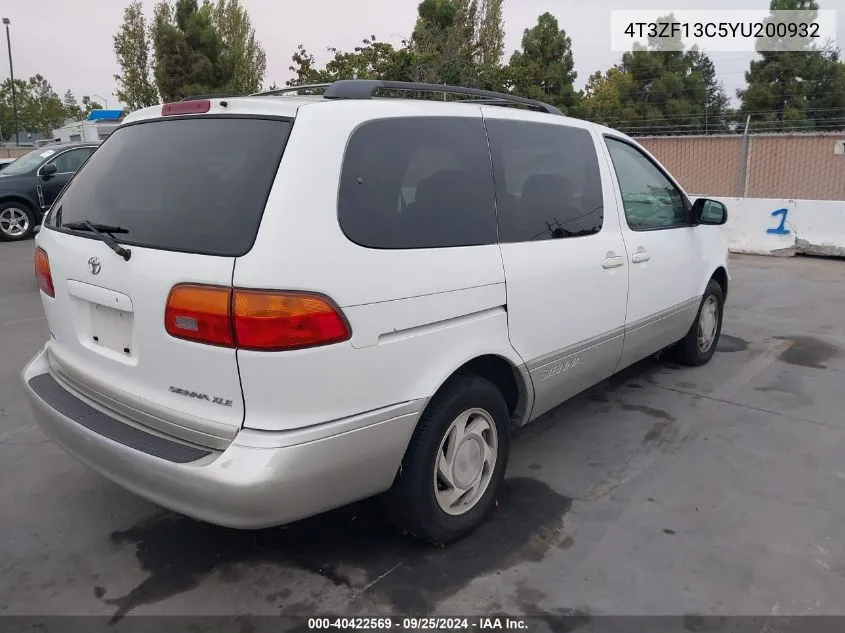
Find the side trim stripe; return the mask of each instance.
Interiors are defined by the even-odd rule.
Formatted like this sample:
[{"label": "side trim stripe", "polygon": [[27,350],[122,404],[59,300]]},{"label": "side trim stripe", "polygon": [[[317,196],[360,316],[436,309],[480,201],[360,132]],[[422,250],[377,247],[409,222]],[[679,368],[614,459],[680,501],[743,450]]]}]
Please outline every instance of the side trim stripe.
[{"label": "side trim stripe", "polygon": [[576,354],[592,347],[606,343],[625,334],[654,324],[666,318],[698,306],[702,297],[696,297],[624,326],[549,353],[527,362],[525,366],[528,371],[532,372],[546,365],[558,362],[568,356]]}]

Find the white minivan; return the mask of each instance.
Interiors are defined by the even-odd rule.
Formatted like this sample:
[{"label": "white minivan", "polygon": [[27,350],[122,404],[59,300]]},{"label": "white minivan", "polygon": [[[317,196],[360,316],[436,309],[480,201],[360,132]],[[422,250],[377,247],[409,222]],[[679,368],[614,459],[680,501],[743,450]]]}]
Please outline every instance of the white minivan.
[{"label": "white minivan", "polygon": [[[256,528],[283,524],[379,494],[392,521],[421,539],[444,544],[470,532],[490,510],[506,469],[512,431],[634,362],[668,347],[680,362],[700,366],[712,357],[719,337],[728,282],[727,248],[718,226],[726,221],[726,208],[714,200],[690,201],[676,181],[635,141],[611,129],[569,118],[543,103],[472,89],[351,79],[317,87],[304,97],[287,90],[245,97],[192,99],[136,111],[101,145],[56,200],[36,241],[35,269],[51,336],[22,374],[37,421],[47,435],[78,460],[134,493],[183,514],[227,527]],[[384,90],[454,92],[462,98],[413,99],[384,96]]]}]

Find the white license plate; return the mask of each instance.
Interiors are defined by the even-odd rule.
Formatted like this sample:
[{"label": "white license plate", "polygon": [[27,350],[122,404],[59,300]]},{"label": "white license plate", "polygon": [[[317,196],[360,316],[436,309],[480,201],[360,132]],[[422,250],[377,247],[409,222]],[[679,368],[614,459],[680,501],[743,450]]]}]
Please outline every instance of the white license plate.
[{"label": "white license plate", "polygon": [[91,328],[92,342],[96,345],[104,347],[112,351],[129,356],[133,356],[132,343],[133,313],[114,309],[96,304],[91,304]]}]

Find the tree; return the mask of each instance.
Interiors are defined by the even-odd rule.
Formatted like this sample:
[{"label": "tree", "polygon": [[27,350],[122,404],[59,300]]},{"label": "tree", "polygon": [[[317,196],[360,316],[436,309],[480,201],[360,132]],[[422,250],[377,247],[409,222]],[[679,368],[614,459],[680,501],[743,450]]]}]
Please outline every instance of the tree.
[{"label": "tree", "polygon": [[838,49],[828,45],[818,54],[812,54],[808,62],[808,72],[809,80],[806,85],[807,105],[807,119],[812,122],[812,128],[827,130],[841,130],[845,122],[845,64],[840,59],[840,53]]},{"label": "tree", "polygon": [[352,52],[345,52],[333,47],[327,49],[333,56],[323,69],[318,69],[313,55],[300,44],[291,59],[295,64],[288,69],[295,74],[295,78],[285,83],[290,86],[320,83],[328,83],[343,79],[381,79],[399,81],[412,81],[413,57],[407,47],[396,49],[391,44],[379,41],[375,35],[363,39],[361,44],[355,47]]},{"label": "tree", "polygon": [[78,120],[82,118],[82,110],[79,105],[75,96],[71,90],[64,92],[63,101],[66,119]]},{"label": "tree", "polygon": [[[15,126],[12,95],[12,85],[11,80],[7,78],[0,85],[0,129],[4,138],[10,138],[14,139],[15,131]],[[31,130],[32,128],[29,122],[26,118],[26,104],[29,98],[29,85],[27,81],[19,79],[15,79],[15,86],[16,96],[18,111],[18,131],[22,132]]]},{"label": "tree", "polygon": [[155,105],[159,100],[157,91],[152,79],[147,25],[143,12],[141,0],[134,0],[124,11],[123,22],[117,34],[113,36],[113,48],[122,72],[114,76],[118,86],[116,93],[119,100],[132,110]]},{"label": "tree", "polygon": [[609,126],[615,127],[624,122],[622,118],[622,99],[624,94],[630,94],[632,79],[631,75],[622,71],[617,67],[612,67],[604,73],[597,71],[590,76],[585,87],[584,94],[577,113],[583,118]]},{"label": "tree", "polygon": [[[708,133],[728,130],[727,114],[729,101],[721,84],[716,79],[715,68],[709,58],[695,47],[685,51],[682,39],[677,35],[672,38],[649,38],[646,45],[635,44],[632,51],[624,54],[620,63],[605,75],[594,75],[588,84],[584,99],[585,113],[588,118],[609,123],[630,133]],[[675,22],[674,16],[670,14],[656,19],[657,24]]]},{"label": "tree", "polygon": [[690,64],[690,72],[693,76],[698,75],[706,87],[705,116],[705,133],[718,132],[727,132],[729,124],[730,104],[730,99],[724,89],[723,83],[717,80],[715,66],[708,56],[694,47],[687,54],[687,59]]},{"label": "tree", "polygon": [[418,18],[409,45],[414,56],[413,69],[413,80],[427,83],[458,85],[477,87],[479,83],[479,75],[476,63],[476,31],[478,15],[477,0],[423,0],[418,7]]},{"label": "tree", "polygon": [[22,121],[27,121],[30,130],[48,136],[52,136],[52,130],[62,125],[65,119],[65,111],[64,104],[49,82],[42,75],[38,74],[28,80],[28,95],[24,102],[23,117]]},{"label": "tree", "polygon": [[502,18],[502,10],[503,0],[482,0],[478,18],[477,37],[477,49],[476,53],[477,61],[483,70],[494,70],[500,67],[504,49],[504,32]]},{"label": "tree", "polygon": [[[814,50],[808,37],[802,43],[802,50],[785,50],[784,40],[780,38],[767,38],[756,42],[756,48],[761,59],[752,61],[745,75],[747,87],[736,92],[741,101],[740,113],[744,115],[752,114],[752,121],[766,129],[788,129],[784,122],[804,120],[807,116],[808,104],[806,85],[807,80],[812,80],[813,71],[823,68],[819,58],[824,54]],[[770,7],[771,15],[765,19],[765,23],[778,23],[784,19],[774,11],[791,10],[806,11],[807,22],[814,22],[817,16],[818,4],[813,0],[771,0]]]},{"label": "tree", "polygon": [[90,113],[95,110],[103,109],[103,106],[96,102],[92,100],[91,96],[85,95],[82,99],[82,118],[87,118]]},{"label": "tree", "polygon": [[[15,85],[19,124],[19,131],[39,133],[47,137],[52,137],[52,131],[62,125],[67,117],[67,111],[65,103],[57,94],[50,83],[40,73],[26,80],[16,80]],[[11,88],[11,81],[7,79],[0,86],[0,125],[6,138],[14,137],[14,121]]]},{"label": "tree", "polygon": [[[423,0],[418,7],[418,16],[412,35],[398,47],[378,40],[375,35],[367,37],[351,51],[342,51],[334,47],[327,48],[332,57],[323,68],[318,67],[315,57],[300,43],[292,57],[293,65],[289,68],[296,76],[286,83],[292,86],[313,83],[331,82],[339,79],[364,78],[460,85],[498,90],[506,89],[509,75],[501,63],[504,32],[502,26],[502,0],[481,0],[480,9],[477,0]],[[437,94],[431,98],[443,98]]]},{"label": "tree", "polygon": [[522,96],[547,102],[560,108],[565,112],[575,107],[578,101],[578,95],[573,86],[576,77],[570,39],[552,14],[547,12],[539,16],[536,26],[524,31],[521,51],[515,51],[511,57],[509,66],[514,85],[514,92]]},{"label": "tree", "polygon": [[176,0],[175,6],[162,1],[155,7],[152,36],[155,53],[154,74],[158,91],[164,101],[177,101],[188,96],[200,94],[228,93],[233,91],[234,75],[233,56],[226,48],[222,37],[215,27],[213,16],[214,7],[207,1],[200,7],[197,0]]},{"label": "tree", "polygon": [[306,50],[303,44],[299,44],[296,50],[292,56],[293,65],[288,69],[295,74],[294,78],[285,83],[289,86],[295,86],[320,83],[324,83],[326,79],[325,71],[319,70],[316,66],[316,60],[314,56]]},{"label": "tree", "polygon": [[233,75],[231,79],[231,88],[235,94],[249,94],[258,92],[261,88],[266,70],[266,53],[257,39],[248,14],[238,0],[217,0],[213,13],[213,25],[222,39],[228,61],[232,64]]}]

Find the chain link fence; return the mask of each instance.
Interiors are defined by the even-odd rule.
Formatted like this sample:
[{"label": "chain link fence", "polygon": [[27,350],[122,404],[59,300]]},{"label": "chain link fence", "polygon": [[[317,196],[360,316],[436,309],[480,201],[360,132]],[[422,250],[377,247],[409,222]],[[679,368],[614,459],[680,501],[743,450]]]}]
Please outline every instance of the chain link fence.
[{"label": "chain link fence", "polygon": [[689,193],[715,196],[822,200],[845,200],[845,131],[838,133],[722,135],[718,136],[645,136],[636,139],[661,161]]}]

